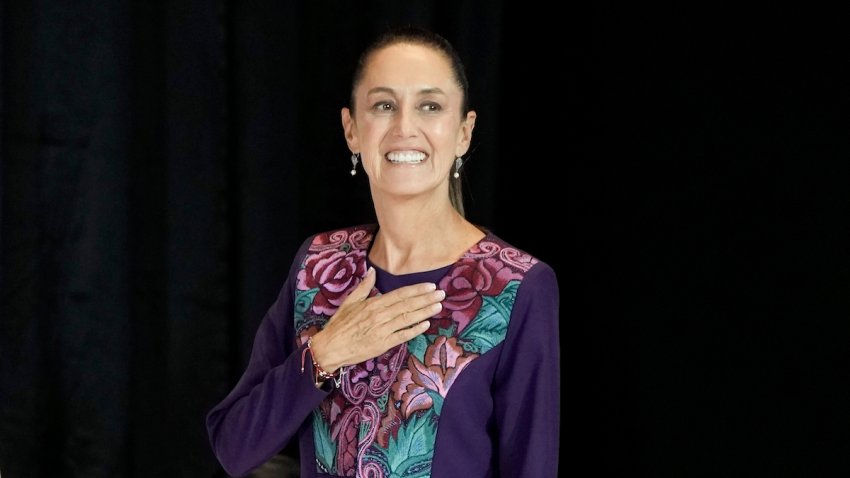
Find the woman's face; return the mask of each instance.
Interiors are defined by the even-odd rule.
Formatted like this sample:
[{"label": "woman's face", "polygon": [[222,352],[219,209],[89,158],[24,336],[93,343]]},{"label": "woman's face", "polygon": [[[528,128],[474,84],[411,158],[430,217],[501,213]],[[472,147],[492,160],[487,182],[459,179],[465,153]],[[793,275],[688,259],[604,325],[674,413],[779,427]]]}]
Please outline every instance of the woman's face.
[{"label": "woman's face", "polygon": [[456,82],[449,60],[440,52],[424,46],[408,44],[395,44],[374,52],[365,66],[362,79],[354,92],[355,116],[345,107],[341,113],[348,147],[354,152],[360,152],[364,170],[368,174],[373,192],[403,198],[425,194],[441,194],[448,201],[448,180],[456,157],[463,155],[468,149],[475,118],[474,111],[462,116],[462,91]]}]

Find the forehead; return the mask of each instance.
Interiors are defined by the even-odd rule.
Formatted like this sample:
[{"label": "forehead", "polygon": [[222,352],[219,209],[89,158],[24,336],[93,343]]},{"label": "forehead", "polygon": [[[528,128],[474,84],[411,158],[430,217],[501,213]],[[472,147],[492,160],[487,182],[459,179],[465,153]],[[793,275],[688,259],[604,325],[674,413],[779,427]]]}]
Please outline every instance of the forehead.
[{"label": "forehead", "polygon": [[459,92],[454,73],[449,59],[443,52],[427,46],[412,44],[393,44],[376,51],[370,57],[365,66],[361,88],[365,87],[367,91],[372,88],[379,86],[397,88],[413,86],[426,88],[438,87],[447,92]]}]

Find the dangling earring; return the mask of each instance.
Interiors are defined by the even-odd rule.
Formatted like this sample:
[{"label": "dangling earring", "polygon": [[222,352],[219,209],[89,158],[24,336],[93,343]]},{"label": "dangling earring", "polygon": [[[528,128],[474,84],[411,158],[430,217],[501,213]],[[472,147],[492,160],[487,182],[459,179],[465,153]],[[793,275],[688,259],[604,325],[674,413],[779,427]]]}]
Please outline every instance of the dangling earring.
[{"label": "dangling earring", "polygon": [[356,168],[359,161],[359,153],[355,153],[351,155],[352,168],[350,172],[351,176],[353,176],[357,174]]},{"label": "dangling earring", "polygon": [[453,175],[454,178],[456,179],[460,177],[460,175],[459,171],[462,165],[463,161],[461,157],[457,157],[455,161],[455,171]]}]

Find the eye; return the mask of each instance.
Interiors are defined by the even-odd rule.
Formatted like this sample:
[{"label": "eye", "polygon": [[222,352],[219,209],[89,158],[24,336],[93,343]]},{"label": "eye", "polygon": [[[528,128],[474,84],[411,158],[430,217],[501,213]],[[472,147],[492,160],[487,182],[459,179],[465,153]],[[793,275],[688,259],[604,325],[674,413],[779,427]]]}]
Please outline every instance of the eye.
[{"label": "eye", "polygon": [[423,111],[428,112],[437,112],[441,111],[442,108],[440,104],[433,102],[425,102],[427,103],[423,103],[420,107]]},{"label": "eye", "polygon": [[385,112],[392,111],[395,109],[393,104],[391,102],[385,101],[379,101],[374,104],[372,108],[376,111],[381,112]]}]

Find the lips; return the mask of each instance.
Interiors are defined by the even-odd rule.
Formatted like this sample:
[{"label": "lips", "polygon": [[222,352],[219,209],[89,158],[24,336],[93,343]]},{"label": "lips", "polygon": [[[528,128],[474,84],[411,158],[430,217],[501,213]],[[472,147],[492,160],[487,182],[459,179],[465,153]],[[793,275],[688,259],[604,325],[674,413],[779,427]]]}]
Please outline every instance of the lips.
[{"label": "lips", "polygon": [[394,164],[417,164],[422,162],[428,157],[425,153],[418,151],[394,151],[386,154],[385,158]]}]

